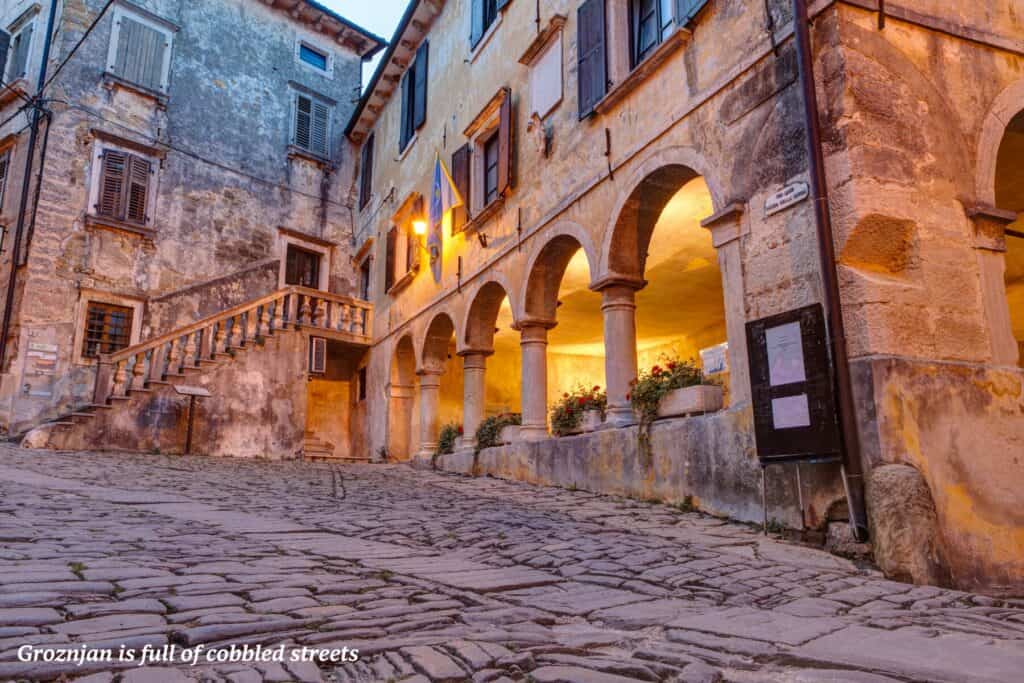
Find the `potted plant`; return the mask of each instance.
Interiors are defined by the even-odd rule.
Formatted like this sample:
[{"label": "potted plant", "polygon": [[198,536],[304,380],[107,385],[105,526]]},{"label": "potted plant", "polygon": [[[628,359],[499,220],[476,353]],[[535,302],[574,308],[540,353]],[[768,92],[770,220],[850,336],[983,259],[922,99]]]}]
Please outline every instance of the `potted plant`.
[{"label": "potted plant", "polygon": [[682,361],[676,358],[667,358],[663,365],[655,365],[648,371],[641,372],[632,389],[630,399],[642,422],[662,418],[720,410],[723,402],[723,387],[705,382],[702,371],[695,360]]},{"label": "potted plant", "polygon": [[607,395],[598,385],[589,390],[578,384],[571,392],[566,392],[563,396],[555,405],[551,413],[552,430],[558,436],[564,436],[578,434],[598,428],[603,421],[607,403]]},{"label": "potted plant", "polygon": [[462,426],[456,423],[450,423],[445,425],[441,428],[437,452],[438,455],[445,454],[450,454],[454,453],[456,446],[456,442],[462,432]]},{"label": "potted plant", "polygon": [[476,434],[477,451],[510,443],[518,440],[519,425],[521,425],[521,415],[517,413],[504,413],[499,415],[489,417],[483,420]]}]

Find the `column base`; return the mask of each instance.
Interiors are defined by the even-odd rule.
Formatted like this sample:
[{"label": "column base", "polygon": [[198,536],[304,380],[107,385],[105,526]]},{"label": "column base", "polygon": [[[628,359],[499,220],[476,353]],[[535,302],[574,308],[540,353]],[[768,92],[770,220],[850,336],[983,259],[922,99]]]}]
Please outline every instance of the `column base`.
[{"label": "column base", "polygon": [[546,426],[539,426],[521,425],[519,433],[519,441],[537,441],[549,438],[549,434]]},{"label": "column base", "polygon": [[635,413],[630,407],[626,409],[609,409],[604,423],[599,429],[609,429],[629,427],[638,424],[638,420]]}]

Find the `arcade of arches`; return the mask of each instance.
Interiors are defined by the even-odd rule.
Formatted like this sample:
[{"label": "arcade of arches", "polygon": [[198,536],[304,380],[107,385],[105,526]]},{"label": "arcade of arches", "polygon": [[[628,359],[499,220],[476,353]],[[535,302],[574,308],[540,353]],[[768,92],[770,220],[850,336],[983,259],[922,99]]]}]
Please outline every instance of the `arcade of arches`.
[{"label": "arcade of arches", "polygon": [[[616,223],[608,265],[613,276],[594,282],[598,267],[574,235],[560,234],[541,246],[531,262],[521,314],[517,321],[512,300],[502,283],[488,282],[473,294],[466,317],[466,330],[457,329],[448,314],[438,314],[428,326],[418,366],[412,336],[402,337],[392,358],[388,448],[390,457],[403,460],[414,454],[429,455],[436,451],[440,427],[451,422],[463,425],[467,447],[484,417],[505,413],[522,413],[524,440],[548,437],[548,411],[561,395],[577,387],[608,386],[610,427],[635,422],[628,398],[629,388],[639,369],[648,368],[669,357],[700,360],[700,350],[727,342],[724,297],[718,257],[710,232],[700,222],[714,213],[706,181],[685,166],[666,166],[646,177],[628,198]],[[457,335],[464,335],[464,344],[457,344]]]}]

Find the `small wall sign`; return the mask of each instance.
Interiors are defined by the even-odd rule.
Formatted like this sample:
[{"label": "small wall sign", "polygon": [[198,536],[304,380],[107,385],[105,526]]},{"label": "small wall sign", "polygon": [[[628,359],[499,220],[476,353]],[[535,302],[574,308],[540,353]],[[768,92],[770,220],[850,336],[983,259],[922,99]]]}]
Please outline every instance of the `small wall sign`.
[{"label": "small wall sign", "polygon": [[787,185],[781,190],[770,196],[766,201],[765,209],[766,217],[774,215],[803,201],[809,197],[809,187],[807,183],[803,182],[795,182]]},{"label": "small wall sign", "polygon": [[702,364],[702,368],[705,375],[718,374],[728,372],[729,368],[728,353],[728,342],[725,342],[699,351]]}]

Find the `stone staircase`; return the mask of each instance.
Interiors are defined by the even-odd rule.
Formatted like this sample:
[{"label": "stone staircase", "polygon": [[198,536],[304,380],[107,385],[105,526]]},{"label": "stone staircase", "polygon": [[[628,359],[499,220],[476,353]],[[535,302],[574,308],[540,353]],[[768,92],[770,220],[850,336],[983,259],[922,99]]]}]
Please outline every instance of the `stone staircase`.
[{"label": "stone staircase", "polygon": [[[214,398],[201,400],[197,420],[208,419],[207,441],[229,432],[243,435],[248,427],[257,432],[263,426],[258,419],[232,426],[224,404],[232,392],[243,391],[242,400],[257,408],[267,402],[230,384],[236,380],[232,372],[262,388],[269,385],[286,388],[305,376],[309,334],[336,339],[358,346],[369,346],[373,307],[368,302],[291,285],[277,291],[99,359],[91,401],[60,418],[29,431],[22,442],[25,447],[64,450],[117,450],[172,453],[184,452],[188,402],[174,390],[175,385],[208,387]],[[303,426],[297,426],[294,439],[268,441],[262,450],[280,451],[260,453],[259,443],[253,444],[246,455],[269,457],[301,457],[305,449]],[[312,443],[314,453],[332,457],[334,446],[317,440]]]}]

